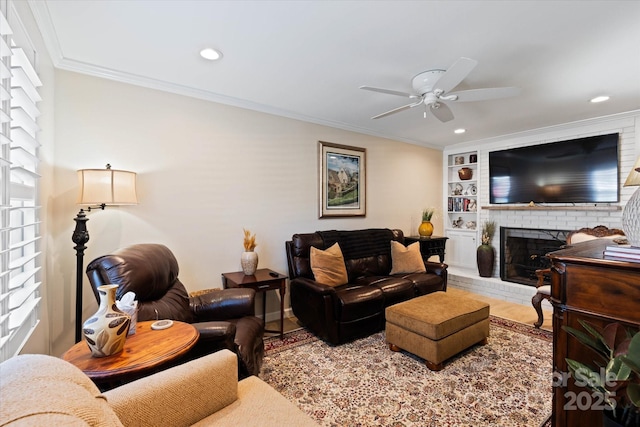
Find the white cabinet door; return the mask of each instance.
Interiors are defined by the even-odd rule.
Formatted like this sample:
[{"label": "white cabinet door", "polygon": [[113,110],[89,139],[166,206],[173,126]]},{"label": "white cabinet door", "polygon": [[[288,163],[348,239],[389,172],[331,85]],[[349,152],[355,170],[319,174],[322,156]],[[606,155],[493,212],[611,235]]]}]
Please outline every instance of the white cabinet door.
[{"label": "white cabinet door", "polygon": [[476,264],[477,236],[475,232],[449,231],[446,233],[449,238],[446,245],[445,263],[454,266],[469,268],[475,268]]}]

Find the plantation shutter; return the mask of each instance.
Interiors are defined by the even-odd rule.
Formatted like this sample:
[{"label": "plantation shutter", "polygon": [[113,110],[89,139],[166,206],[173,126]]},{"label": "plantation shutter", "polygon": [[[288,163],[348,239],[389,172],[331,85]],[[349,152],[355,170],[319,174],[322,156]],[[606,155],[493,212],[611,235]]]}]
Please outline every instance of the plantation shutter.
[{"label": "plantation shutter", "polygon": [[35,70],[36,53],[28,44],[28,38],[17,18],[15,11],[11,11],[9,2],[3,0],[0,4],[0,98],[1,102],[0,119],[2,127],[0,137],[0,193],[0,237],[1,243],[0,262],[0,361],[6,360],[19,352],[39,322],[40,284],[40,207],[37,203],[39,186],[38,164],[39,144],[37,138],[38,126],[36,120],[39,115],[37,104],[41,99],[36,88],[42,84]]}]

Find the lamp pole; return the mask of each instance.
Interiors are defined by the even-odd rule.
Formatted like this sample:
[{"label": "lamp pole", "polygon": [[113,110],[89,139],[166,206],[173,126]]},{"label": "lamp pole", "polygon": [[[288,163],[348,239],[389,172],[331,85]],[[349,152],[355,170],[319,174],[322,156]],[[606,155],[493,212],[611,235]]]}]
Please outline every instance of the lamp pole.
[{"label": "lamp pole", "polygon": [[73,247],[76,251],[77,262],[76,275],[76,308],[75,343],[79,342],[81,339],[81,335],[83,296],[83,263],[84,251],[86,248],[86,244],[89,240],[89,234],[87,230],[86,223],[88,219],[83,209],[82,208],[74,219],[76,226],[72,236],[72,241],[77,245]]}]

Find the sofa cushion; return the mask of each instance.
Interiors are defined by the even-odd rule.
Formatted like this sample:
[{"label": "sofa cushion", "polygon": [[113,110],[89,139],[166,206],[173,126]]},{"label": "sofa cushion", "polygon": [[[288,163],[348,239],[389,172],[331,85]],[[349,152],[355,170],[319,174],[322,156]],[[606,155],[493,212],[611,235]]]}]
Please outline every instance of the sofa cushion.
[{"label": "sofa cushion", "polygon": [[359,286],[350,285],[340,288],[336,293],[337,303],[334,307],[336,311],[335,315],[335,319],[340,322],[351,322],[383,314],[384,310],[384,298],[382,290],[378,288],[370,286]]},{"label": "sofa cushion", "polygon": [[44,355],[28,354],[14,357],[0,364],[0,393],[2,400],[0,415],[0,425],[33,426],[55,425],[114,426],[123,425],[93,382],[79,369],[71,364],[55,357]]},{"label": "sofa cushion", "polygon": [[410,273],[408,274],[402,274],[394,275],[394,277],[402,278],[411,282],[412,282],[414,287],[416,296],[426,295],[427,294],[438,291],[446,290],[444,278],[439,275],[428,273]]},{"label": "sofa cushion", "polygon": [[392,269],[390,274],[413,273],[427,272],[421,255],[419,242],[416,242],[405,247],[402,243],[391,240],[391,247]]},{"label": "sofa cushion", "polygon": [[335,243],[326,250],[321,250],[312,246],[310,253],[310,258],[311,268],[316,281],[333,287],[346,284],[348,280],[344,259],[339,244]]},{"label": "sofa cushion", "polygon": [[383,294],[385,307],[390,305],[410,299],[416,296],[413,283],[411,281],[398,276],[368,276],[357,279],[356,284],[375,287],[381,290]]}]

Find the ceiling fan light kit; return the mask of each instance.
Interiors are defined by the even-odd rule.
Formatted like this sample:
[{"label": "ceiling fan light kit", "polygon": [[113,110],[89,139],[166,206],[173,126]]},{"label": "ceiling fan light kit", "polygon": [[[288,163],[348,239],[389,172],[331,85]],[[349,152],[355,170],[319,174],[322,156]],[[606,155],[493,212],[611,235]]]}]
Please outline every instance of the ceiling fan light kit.
[{"label": "ceiling fan light kit", "polygon": [[385,112],[372,117],[372,119],[378,119],[424,104],[425,108],[424,118],[426,118],[427,105],[433,115],[442,122],[447,122],[455,118],[452,112],[445,102],[469,102],[503,98],[515,96],[520,93],[520,89],[515,87],[507,87],[474,89],[450,93],[450,91],[460,84],[475,67],[478,62],[469,58],[461,57],[448,70],[434,69],[417,74],[412,80],[412,87],[415,93],[410,93],[387,89],[365,86],[361,86],[360,89],[381,93],[404,97],[417,101]]}]

